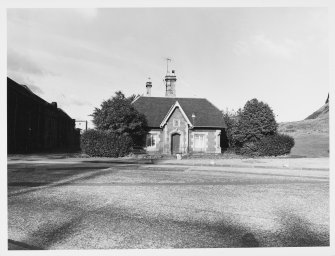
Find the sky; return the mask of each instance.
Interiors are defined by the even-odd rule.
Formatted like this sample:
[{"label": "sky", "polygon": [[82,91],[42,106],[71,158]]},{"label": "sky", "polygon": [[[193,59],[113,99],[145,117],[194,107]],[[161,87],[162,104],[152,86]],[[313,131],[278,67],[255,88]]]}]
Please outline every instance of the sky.
[{"label": "sky", "polygon": [[170,67],[176,70],[177,81],[176,88],[177,97],[197,97],[206,98],[221,110],[236,110],[243,107],[248,100],[255,98],[267,103],[274,110],[277,122],[302,120],[323,105],[329,92],[328,33],[328,17],[327,8],[315,7],[243,7],[238,8],[115,8],[93,9],[7,9],[7,75],[17,82],[28,86],[32,91],[49,102],[56,101],[59,107],[76,120],[90,120],[95,107],[99,107],[102,101],[112,97],[115,91],[121,90],[126,96],[145,93],[145,84],[150,76],[153,85],[152,96],[163,97],[165,92],[164,77],[166,73],[166,57],[172,59]]}]

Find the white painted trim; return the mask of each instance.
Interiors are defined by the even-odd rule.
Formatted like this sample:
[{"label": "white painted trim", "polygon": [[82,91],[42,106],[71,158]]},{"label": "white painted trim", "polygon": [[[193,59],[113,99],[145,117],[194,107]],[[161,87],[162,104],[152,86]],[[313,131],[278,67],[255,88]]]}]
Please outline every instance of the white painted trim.
[{"label": "white painted trim", "polygon": [[132,104],[136,101],[141,97],[144,95],[139,95],[136,97],[135,98],[131,103]]},{"label": "white painted trim", "polygon": [[176,103],[172,106],[163,120],[160,125],[160,128],[162,128],[167,122],[169,118],[172,114],[174,110],[175,110],[178,106],[180,110],[187,123],[188,124],[189,124],[192,129],[193,127],[193,126],[189,119],[188,120],[187,116],[180,105],[178,101],[176,101]]},{"label": "white painted trim", "polygon": [[220,130],[216,130],[215,135],[215,145],[216,143],[215,148],[215,153],[221,153],[221,147],[220,142],[221,132]]},{"label": "white painted trim", "polygon": [[186,152],[184,153],[188,154],[189,152],[189,128],[187,124],[185,127],[185,137],[186,135],[185,141],[186,139],[185,144]]},{"label": "white painted trim", "polygon": [[164,133],[163,144],[163,152],[168,154],[170,149],[170,147],[168,146],[170,142],[170,138],[168,136],[167,125],[165,125],[163,129]]}]

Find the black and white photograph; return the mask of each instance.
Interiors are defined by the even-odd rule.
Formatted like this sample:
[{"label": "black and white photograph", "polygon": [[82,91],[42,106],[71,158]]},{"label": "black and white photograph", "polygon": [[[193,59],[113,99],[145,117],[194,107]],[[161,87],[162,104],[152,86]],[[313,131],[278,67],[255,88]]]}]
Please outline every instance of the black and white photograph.
[{"label": "black and white photograph", "polygon": [[6,66],[3,85],[6,101],[3,107],[6,140],[3,140],[5,200],[7,228],[2,231],[6,244],[5,252],[9,254],[17,252],[34,254],[42,250],[65,252],[72,250],[89,251],[97,255],[101,252],[113,253],[130,251],[133,255],[145,253],[150,249],[158,249],[157,254],[218,255],[239,252],[243,255],[253,255],[258,249],[289,250],[277,255],[301,255],[313,255],[331,255],[331,213],[330,150],[330,102],[333,96],[330,78],[330,9],[327,5],[295,6],[176,6],[164,5],[106,6],[90,7],[77,5],[73,7],[6,6]]}]

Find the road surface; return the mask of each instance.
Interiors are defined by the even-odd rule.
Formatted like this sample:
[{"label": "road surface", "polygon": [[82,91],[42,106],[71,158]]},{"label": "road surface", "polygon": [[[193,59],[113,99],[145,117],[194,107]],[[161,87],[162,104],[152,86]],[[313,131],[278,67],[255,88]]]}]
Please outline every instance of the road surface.
[{"label": "road surface", "polygon": [[80,163],[54,160],[47,163],[30,161],[21,162],[9,161],[8,166],[8,229],[9,249],[37,249],[88,249],[153,248],[199,248],[301,246],[329,246],[329,170],[297,170],[238,167],[183,166],[164,164],[142,164],[107,161],[87,161]]}]

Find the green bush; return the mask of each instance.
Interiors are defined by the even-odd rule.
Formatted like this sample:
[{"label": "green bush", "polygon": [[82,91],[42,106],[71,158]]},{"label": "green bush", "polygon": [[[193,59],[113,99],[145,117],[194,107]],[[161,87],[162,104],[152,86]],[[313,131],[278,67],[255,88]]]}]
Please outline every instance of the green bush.
[{"label": "green bush", "polygon": [[238,131],[238,118],[241,111],[242,110],[237,111],[239,112],[229,111],[228,110],[223,112],[223,118],[227,127],[226,130],[226,135],[227,141],[225,145],[221,145],[222,148],[227,149],[225,148],[235,149],[236,147],[236,135]]},{"label": "green bush", "polygon": [[126,155],[130,153],[132,149],[133,142],[130,136],[126,135],[122,135],[106,131],[90,130],[86,130],[81,136],[81,148],[84,153],[92,157],[121,157]]},{"label": "green bush", "polygon": [[242,147],[237,149],[237,153],[243,155],[255,157],[256,156],[277,156],[282,155],[289,154],[291,150],[294,145],[294,139],[290,136],[282,134],[274,134],[276,135],[272,135],[264,137],[258,141],[256,142],[248,142],[244,143]]},{"label": "green bush", "polygon": [[291,136],[282,134],[274,134],[276,135],[267,136],[263,138],[258,142],[256,143],[257,145],[259,155],[264,156],[275,156],[289,154],[295,143],[293,138]]},{"label": "green bush", "polygon": [[242,110],[238,115],[238,123],[233,136],[235,141],[235,145],[239,146],[243,146],[246,142],[256,142],[264,137],[276,134],[278,125],[276,122],[274,114],[271,108],[265,103],[256,99],[252,99],[247,102]]},{"label": "green bush", "polygon": [[236,148],[236,153],[242,155],[248,156],[255,157],[260,155],[258,151],[258,146],[256,142],[245,142],[242,147]]},{"label": "green bush", "polygon": [[139,146],[143,145],[143,138],[147,131],[147,121],[145,116],[137,111],[131,103],[135,96],[134,95],[127,98],[121,91],[117,91],[114,96],[109,99],[102,102],[100,108],[95,108],[95,109],[92,115],[93,117],[93,122],[97,130],[112,132],[119,135],[127,135],[131,137],[134,143],[135,143]]}]

